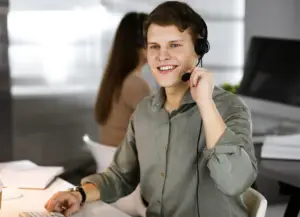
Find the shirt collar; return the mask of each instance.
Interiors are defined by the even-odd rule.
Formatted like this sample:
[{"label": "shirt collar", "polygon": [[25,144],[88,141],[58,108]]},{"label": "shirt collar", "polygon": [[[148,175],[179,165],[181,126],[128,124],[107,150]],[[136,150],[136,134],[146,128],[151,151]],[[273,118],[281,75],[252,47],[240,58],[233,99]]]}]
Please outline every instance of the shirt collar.
[{"label": "shirt collar", "polygon": [[[154,95],[154,97],[152,103],[152,107],[154,107],[158,109],[162,108],[165,102],[166,98],[165,89],[161,87],[157,91]],[[190,89],[188,89],[185,94],[182,101],[181,105],[195,103],[195,102],[192,97],[190,91]]]},{"label": "shirt collar", "polygon": [[[160,87],[156,92],[154,95],[154,97],[152,103],[152,107],[155,109],[161,109],[163,106],[165,102],[166,98],[165,89],[162,87]],[[195,102],[191,95],[190,90],[191,89],[188,89],[185,94],[183,98],[183,100],[181,105],[195,103]],[[213,99],[222,92],[217,86],[215,86],[213,92]]]}]

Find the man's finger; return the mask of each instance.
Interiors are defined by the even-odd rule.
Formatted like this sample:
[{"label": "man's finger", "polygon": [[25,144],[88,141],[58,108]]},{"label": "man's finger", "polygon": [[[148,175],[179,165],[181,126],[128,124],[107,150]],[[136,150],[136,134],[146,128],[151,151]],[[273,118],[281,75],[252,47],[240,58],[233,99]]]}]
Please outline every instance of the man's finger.
[{"label": "man's finger", "polygon": [[48,211],[52,211],[56,205],[56,204],[60,202],[57,200],[59,193],[57,193],[53,195],[48,201],[45,206],[45,207]]},{"label": "man's finger", "polygon": [[189,84],[190,82],[190,87],[193,87],[194,85],[194,75],[196,71],[197,68],[192,68],[194,69],[190,71],[191,75],[190,74]]},{"label": "man's finger", "polygon": [[67,217],[71,216],[73,214],[79,210],[80,209],[80,205],[79,203],[76,203],[72,204],[72,205],[68,207],[68,209],[64,211],[64,215]]},{"label": "man's finger", "polygon": [[54,208],[53,211],[62,213],[66,208],[65,208],[58,203],[57,203]]},{"label": "man's finger", "polygon": [[194,71],[191,75],[191,85],[194,87],[196,87],[204,72],[199,70]]}]

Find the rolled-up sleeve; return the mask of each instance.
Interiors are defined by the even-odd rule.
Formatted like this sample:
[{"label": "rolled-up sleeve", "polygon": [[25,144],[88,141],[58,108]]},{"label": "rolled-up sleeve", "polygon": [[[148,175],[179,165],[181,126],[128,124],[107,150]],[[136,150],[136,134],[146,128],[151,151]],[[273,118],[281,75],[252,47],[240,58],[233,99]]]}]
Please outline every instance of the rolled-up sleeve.
[{"label": "rolled-up sleeve", "polygon": [[137,151],[135,141],[133,120],[131,118],[128,128],[127,133],[124,140],[117,150],[114,156],[113,160],[111,164],[105,172],[89,176],[82,179],[81,184],[89,183],[93,183],[99,189],[100,193],[101,200],[105,202],[110,203],[117,201],[118,199],[127,195],[134,191],[137,186],[139,182],[139,165],[137,155]]},{"label": "rolled-up sleeve", "polygon": [[223,193],[232,196],[237,195],[247,190],[252,185],[256,178],[257,174],[257,160],[256,162],[254,147],[252,139],[252,125],[250,112],[247,107],[233,107],[230,111],[230,113],[226,115],[225,122],[227,127],[214,148],[210,149],[204,149],[203,153],[205,158],[207,158],[207,167],[209,168],[210,174],[216,185]]}]

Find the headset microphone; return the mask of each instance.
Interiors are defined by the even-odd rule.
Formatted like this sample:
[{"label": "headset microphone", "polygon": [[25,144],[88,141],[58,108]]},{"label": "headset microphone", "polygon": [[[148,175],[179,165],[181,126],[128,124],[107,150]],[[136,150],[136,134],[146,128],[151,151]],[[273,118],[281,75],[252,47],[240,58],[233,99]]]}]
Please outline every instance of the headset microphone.
[{"label": "headset microphone", "polygon": [[186,72],[186,73],[183,74],[181,78],[182,81],[185,82],[186,82],[190,79],[191,73]]}]

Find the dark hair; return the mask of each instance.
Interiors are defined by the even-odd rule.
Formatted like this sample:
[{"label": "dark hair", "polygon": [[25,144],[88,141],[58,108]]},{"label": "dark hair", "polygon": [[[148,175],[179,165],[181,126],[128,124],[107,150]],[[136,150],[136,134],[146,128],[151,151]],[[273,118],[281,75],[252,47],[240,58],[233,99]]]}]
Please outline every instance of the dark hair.
[{"label": "dark hair", "polygon": [[201,37],[207,41],[208,34],[207,27],[205,22],[200,15],[193,10],[189,5],[183,2],[173,1],[167,1],[157,6],[151,13],[150,13],[146,22],[144,26],[144,39],[147,43],[147,37],[148,29],[151,24],[156,24],[161,26],[165,26],[174,25],[182,32],[189,28],[194,44],[196,43],[197,38]]},{"label": "dark hair", "polygon": [[143,37],[143,24],[146,19],[148,15],[144,13],[128,12],[122,19],[117,29],[110,54],[104,73],[100,86],[98,94],[96,101],[95,110],[95,115],[96,121],[100,124],[105,124],[111,112],[112,105],[114,100],[118,100],[120,96],[123,83],[126,77],[137,67],[140,62],[140,49],[145,47]]}]

